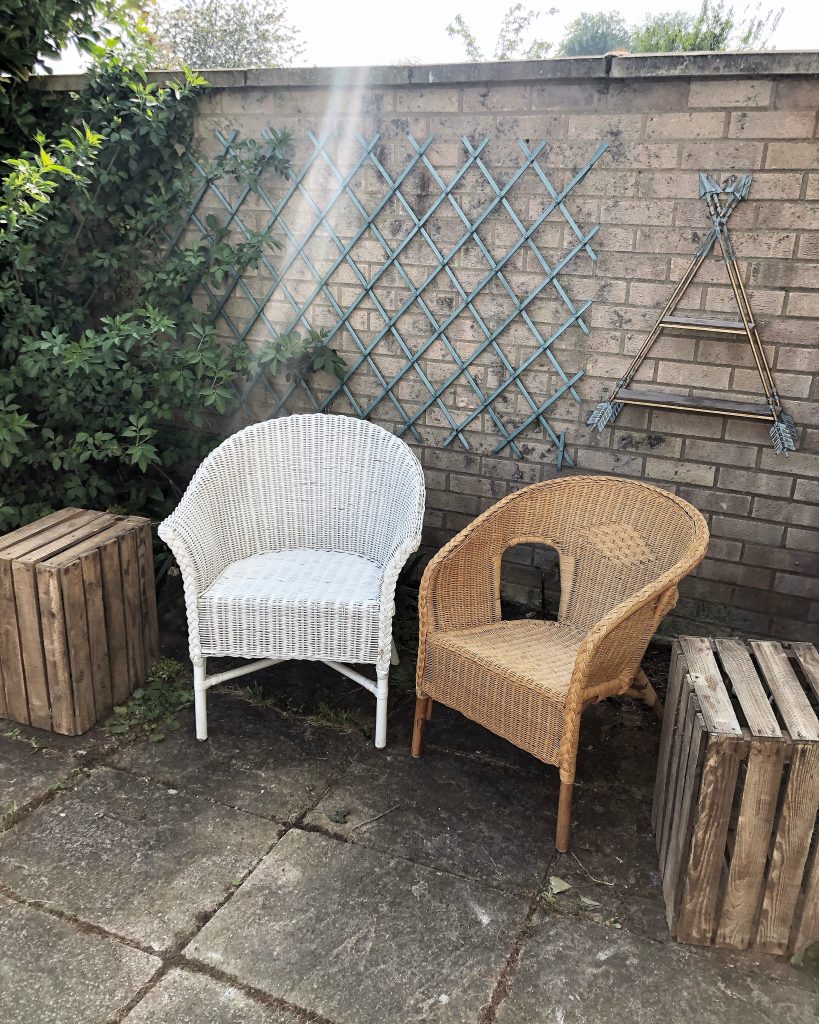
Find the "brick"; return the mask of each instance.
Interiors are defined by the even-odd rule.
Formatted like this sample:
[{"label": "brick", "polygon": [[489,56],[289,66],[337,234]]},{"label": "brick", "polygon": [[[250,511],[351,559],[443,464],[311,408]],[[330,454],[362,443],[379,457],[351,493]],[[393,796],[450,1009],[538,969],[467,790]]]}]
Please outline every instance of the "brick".
[{"label": "brick", "polygon": [[641,137],[643,118],[641,114],[589,114],[570,116],[568,120],[568,137],[601,140],[608,138],[636,140]]},{"label": "brick", "polygon": [[434,87],[420,89],[412,88],[404,88],[397,91],[396,96],[396,110],[400,112],[453,112],[458,110],[460,97],[458,90],[447,87]]},{"label": "brick", "polygon": [[778,497],[790,497],[792,486],[791,478],[764,473],[724,467],[720,467],[718,474],[718,486],[727,490],[734,490]]},{"label": "brick", "polygon": [[793,642],[819,642],[819,631],[804,620],[779,617],[772,620],[770,633],[772,637],[779,640]]},{"label": "brick", "polygon": [[710,488],[685,487],[680,489],[679,495],[703,512],[709,511],[740,516],[747,516],[750,510],[751,496],[744,494],[726,493]]},{"label": "brick", "polygon": [[788,527],[786,534],[786,546],[797,551],[815,552],[819,553],[819,529],[813,530]]},{"label": "brick", "polygon": [[768,144],[765,166],[768,169],[785,169],[789,168],[801,170],[819,168],[819,142],[772,142]]},{"label": "brick", "polygon": [[755,497],[753,505],[754,515],[765,519],[774,520],[778,522],[802,526],[815,527],[819,518],[819,514],[815,506],[807,504],[800,504],[794,501],[780,501],[773,499]]},{"label": "brick", "polygon": [[775,105],[777,109],[801,109],[816,110],[819,106],[819,84],[813,76],[806,78],[795,77],[791,79],[785,79],[778,81],[776,88]]},{"label": "brick", "polygon": [[769,589],[774,579],[774,572],[755,566],[740,565],[734,562],[715,561],[709,558],[700,565],[696,574],[703,579],[713,579],[719,582],[760,589]]},{"label": "brick", "polygon": [[713,485],[715,473],[714,467],[683,462],[679,460],[668,460],[653,458],[647,458],[645,471],[648,478],[661,481],[672,481],[680,483],[707,486]]},{"label": "brick", "polygon": [[789,316],[810,317],[815,318],[819,317],[819,292],[805,292],[791,291],[788,297],[787,306],[787,312]]},{"label": "brick", "polygon": [[713,173],[733,171],[737,168],[756,170],[762,166],[763,144],[742,141],[726,140],[721,142],[689,142],[682,145],[680,167],[698,169],[707,168]]},{"label": "brick", "polygon": [[[807,480],[801,479],[797,481],[794,493],[795,500],[812,502],[819,505],[819,481],[815,480]],[[816,525],[819,526],[819,508],[816,509]]]},{"label": "brick", "polygon": [[813,576],[793,575],[777,571],[775,579],[775,588],[779,593],[791,594],[799,598],[819,599],[819,577]]},{"label": "brick", "polygon": [[773,91],[773,81],[769,79],[693,79],[690,84],[689,107],[721,108],[726,107],[766,107],[771,103]]},{"label": "brick", "polygon": [[812,553],[788,549],[746,544],[743,551],[743,559],[746,563],[763,566],[795,573],[807,573],[819,576],[819,552]]},{"label": "brick", "polygon": [[465,87],[463,93],[463,108],[464,112],[509,110],[524,111],[531,109],[531,87],[526,85],[518,85],[504,84],[500,86],[492,86],[487,84],[476,87]]},{"label": "brick", "polygon": [[767,523],[745,518],[714,516],[711,523],[711,529],[715,536],[726,537],[759,544],[768,544],[777,546],[781,543],[784,533],[784,526],[772,523]]},{"label": "brick", "polygon": [[728,136],[732,138],[745,138],[782,140],[787,139],[806,139],[812,138],[816,113],[812,111],[784,113],[780,111],[762,112],[749,112],[743,111],[731,113]]},{"label": "brick", "polygon": [[710,113],[674,113],[649,115],[646,126],[645,137],[647,141],[663,139],[678,139],[686,141],[693,139],[712,139],[721,138],[725,135],[726,115],[722,112]]}]

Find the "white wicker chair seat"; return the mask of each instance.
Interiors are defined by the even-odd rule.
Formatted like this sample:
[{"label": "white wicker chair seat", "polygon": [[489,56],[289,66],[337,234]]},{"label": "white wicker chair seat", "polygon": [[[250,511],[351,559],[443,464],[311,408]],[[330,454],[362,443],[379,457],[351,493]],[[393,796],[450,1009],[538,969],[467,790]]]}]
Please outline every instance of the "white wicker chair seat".
[{"label": "white wicker chair seat", "polygon": [[[378,426],[352,417],[315,414],[286,417],[252,425],[227,439],[200,465],[178,507],[158,530],[175,555],[184,585],[196,704],[197,738],[207,739],[206,691],[212,685],[285,659],[321,659],[377,696],[375,746],[385,746],[387,700],[395,587],[399,572],[420,541],[425,495],[422,467],[405,443]],[[248,665],[207,676],[206,660],[211,657],[257,658]],[[348,666],[345,661],[376,665],[375,682]]]},{"label": "white wicker chair seat", "polygon": [[378,659],[378,618],[383,569],[377,563],[358,554],[323,550],[297,549],[290,551],[262,553],[230,564],[199,599],[199,631],[202,655],[290,659],[309,658],[374,664]]}]

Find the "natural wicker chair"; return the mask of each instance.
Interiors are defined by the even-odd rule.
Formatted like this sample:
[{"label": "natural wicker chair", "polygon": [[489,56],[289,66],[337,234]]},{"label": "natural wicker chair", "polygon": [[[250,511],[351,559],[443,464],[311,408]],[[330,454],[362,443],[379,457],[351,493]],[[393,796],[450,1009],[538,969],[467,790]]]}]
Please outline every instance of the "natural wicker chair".
[{"label": "natural wicker chair", "polygon": [[[217,683],[287,659],[321,660],[371,691],[377,698],[375,745],[385,746],[388,686],[395,588],[399,572],[420,541],[425,492],[422,468],[406,444],[380,427],[350,416],[298,415],[257,423],[227,438],[199,467],[177,509],[159,526],[159,534],[170,547],[181,570],[187,610],[190,653],[193,664],[197,739],[207,739],[206,690]],[[210,657],[257,659],[252,664],[206,676],[206,659]],[[375,682],[343,663],[376,664]]]},{"label": "natural wicker chair", "polygon": [[[441,701],[561,771],[556,846],[562,852],[567,851],[581,712],[590,704],[631,690],[648,644],[662,618],[677,602],[676,584],[703,559],[709,538],[703,515],[686,502],[652,485],[617,478],[574,476],[529,486],[499,501],[445,546],[428,564],[420,588],[420,637],[413,756],[421,756],[424,723],[430,717],[433,701]],[[502,620],[500,600],[501,561],[505,550],[517,544],[543,544],[554,548],[559,555],[561,594],[557,621]]]}]

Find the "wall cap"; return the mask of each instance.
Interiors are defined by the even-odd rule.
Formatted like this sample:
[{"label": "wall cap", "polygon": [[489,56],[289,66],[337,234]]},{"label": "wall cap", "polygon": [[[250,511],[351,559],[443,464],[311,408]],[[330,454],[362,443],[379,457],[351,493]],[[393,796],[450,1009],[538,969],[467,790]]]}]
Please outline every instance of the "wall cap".
[{"label": "wall cap", "polygon": [[[544,82],[557,80],[630,79],[689,77],[707,78],[783,76],[819,76],[819,51],[768,51],[764,52],[704,52],[661,54],[609,54],[597,57],[559,58],[545,60],[400,66],[368,66],[364,67],[206,70],[204,74],[213,88],[316,88],[360,86],[405,86],[416,87]],[[32,83],[49,91],[69,91],[83,88],[85,75],[52,75],[33,78]],[[179,72],[157,71],[149,74],[150,80],[165,81]]]}]

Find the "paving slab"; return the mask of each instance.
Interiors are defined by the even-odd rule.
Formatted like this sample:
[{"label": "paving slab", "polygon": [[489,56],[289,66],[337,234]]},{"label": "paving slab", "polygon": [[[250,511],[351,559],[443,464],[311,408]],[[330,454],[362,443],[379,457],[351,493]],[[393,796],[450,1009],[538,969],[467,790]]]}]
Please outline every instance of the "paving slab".
[{"label": "paving slab", "polygon": [[284,717],[270,709],[213,692],[209,700],[209,740],[196,741],[192,713],[182,718],[180,730],[169,734],[162,743],[136,744],[122,750],[112,762],[176,788],[284,822],[293,821],[319,798],[330,782],[337,778],[368,745],[363,737],[311,724],[295,717]]},{"label": "paving slab", "polygon": [[387,750],[366,752],[327,793],[306,818],[308,823],[353,841],[421,863],[499,885],[534,890],[539,884],[554,851],[558,783],[547,770],[529,774],[431,749],[418,759],[412,758],[408,750]]},{"label": "paving slab", "polygon": [[52,787],[68,776],[76,763],[71,757],[49,749],[45,749],[34,743],[0,735],[0,822],[4,815],[10,814],[34,800],[46,795]]},{"label": "paving slab", "polygon": [[481,1007],[487,1003],[525,915],[527,902],[518,896],[404,861],[365,847],[294,829],[287,834],[232,898],[190,943],[184,954],[214,966],[263,991],[343,1024],[416,1024],[421,1020],[435,1024],[473,1024]]},{"label": "paving slab", "polygon": [[124,1019],[123,1024],[301,1024],[300,1017],[291,1010],[271,1007],[250,998],[239,989],[201,974],[195,974],[185,970],[172,969],[148,993],[144,998]]},{"label": "paving slab", "polygon": [[278,827],[267,821],[178,791],[174,792],[119,771],[99,767],[85,780],[40,808],[0,837],[0,877],[7,888],[28,899],[45,901],[82,919],[154,949],[164,949],[193,929],[198,915],[213,909],[276,840]]},{"label": "paving slab", "polygon": [[125,1007],[161,966],[159,959],[109,938],[79,928],[66,921],[0,897],[0,1024],[104,1024]]},{"label": "paving slab", "polygon": [[695,1018],[699,1024],[771,1024],[782,1021],[791,1024],[815,1024],[819,1010],[819,994],[707,962],[699,953],[680,945],[661,945],[616,929],[557,914],[538,912],[532,925],[534,934],[524,945],[505,1000],[499,1005],[496,1024],[654,1024],[689,1024]]}]

